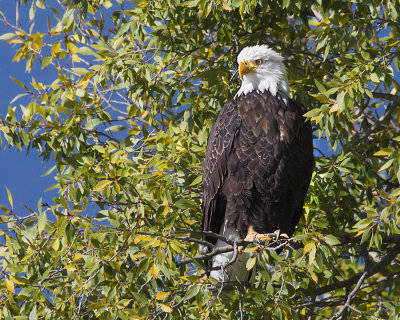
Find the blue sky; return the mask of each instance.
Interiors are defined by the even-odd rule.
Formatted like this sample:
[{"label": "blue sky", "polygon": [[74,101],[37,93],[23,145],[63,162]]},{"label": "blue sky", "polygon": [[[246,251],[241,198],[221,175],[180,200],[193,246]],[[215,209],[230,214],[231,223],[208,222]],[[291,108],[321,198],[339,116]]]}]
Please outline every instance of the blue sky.
[{"label": "blue sky", "polygon": [[[19,151],[15,148],[9,149],[5,146],[3,140],[3,145],[0,150],[0,203],[10,208],[6,188],[7,187],[10,191],[12,195],[14,204],[14,212],[21,216],[29,214],[23,205],[24,204],[36,209],[38,201],[42,196],[44,202],[50,202],[52,196],[54,196],[54,191],[50,192],[43,192],[49,187],[55,184],[55,180],[51,176],[41,177],[46,171],[52,167],[51,163],[43,163],[38,156],[37,152],[33,150],[27,155],[25,150]],[[25,73],[25,63],[11,63],[12,59],[15,54],[15,49],[8,44],[0,41],[0,113],[1,117],[5,117],[10,102],[17,94],[23,93],[23,89],[11,80],[10,76],[24,82],[29,83],[31,79],[31,75]],[[11,22],[15,22],[15,0],[0,0],[0,9]],[[26,21],[26,11],[23,4],[21,7],[20,21]],[[10,31],[4,24],[0,22],[0,35]]]}]

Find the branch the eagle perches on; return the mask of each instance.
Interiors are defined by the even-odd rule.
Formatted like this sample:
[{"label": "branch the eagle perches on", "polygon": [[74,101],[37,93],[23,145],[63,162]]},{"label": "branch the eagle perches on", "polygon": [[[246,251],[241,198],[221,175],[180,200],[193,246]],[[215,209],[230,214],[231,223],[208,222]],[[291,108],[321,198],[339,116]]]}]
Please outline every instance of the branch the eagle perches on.
[{"label": "branch the eagle perches on", "polygon": [[[290,238],[277,238],[277,234],[273,233],[267,235],[273,240],[266,242],[254,242],[242,240],[238,241],[233,241],[219,234],[209,231],[190,230],[182,228],[176,227],[176,231],[188,231],[197,235],[202,235],[215,238],[224,241],[228,245],[221,247],[217,247],[206,241],[202,240],[194,241],[208,247],[212,250],[207,253],[194,256],[194,257],[183,259],[176,263],[178,267],[185,264],[193,262],[196,260],[204,260],[209,259],[219,254],[230,252],[234,252],[232,259],[223,267],[225,268],[235,262],[239,253],[239,247],[245,248],[251,244],[256,244],[264,249],[274,251],[279,251],[286,247],[294,250],[302,246],[301,242],[294,237]],[[216,268],[207,268],[206,271],[210,271],[222,268],[220,266]],[[190,237],[182,237],[181,240],[189,240]]]},{"label": "branch the eagle perches on", "polygon": [[[186,232],[195,235],[203,235],[220,239],[228,244],[222,247],[217,247],[203,240],[195,239],[191,235],[178,238],[184,241],[193,241],[211,248],[211,252],[194,256],[194,257],[182,259],[176,262],[178,267],[199,260],[204,260],[209,259],[219,254],[233,251],[234,253],[231,260],[222,268],[226,268],[236,260],[239,254],[238,248],[241,246],[244,248],[251,244],[257,244],[262,250],[277,251],[286,248],[292,251],[303,247],[303,243],[295,237],[289,238],[282,238],[276,239],[277,235],[273,234],[268,235],[274,240],[265,243],[261,242],[233,241],[213,232],[207,232],[198,230],[175,227],[175,231]],[[307,296],[312,296],[324,294],[342,288],[349,288],[355,285],[359,285],[370,277],[384,269],[392,263],[400,252],[400,235],[396,234],[389,236],[383,233],[381,233],[383,243],[389,245],[394,245],[388,253],[372,265],[366,264],[364,270],[354,275],[349,279],[330,284],[316,289],[314,293],[308,292],[304,292]],[[356,233],[348,233],[339,238],[340,243],[336,245],[341,246],[352,243],[357,243],[361,245],[361,237],[356,237]],[[205,273],[216,269],[208,268]]]}]

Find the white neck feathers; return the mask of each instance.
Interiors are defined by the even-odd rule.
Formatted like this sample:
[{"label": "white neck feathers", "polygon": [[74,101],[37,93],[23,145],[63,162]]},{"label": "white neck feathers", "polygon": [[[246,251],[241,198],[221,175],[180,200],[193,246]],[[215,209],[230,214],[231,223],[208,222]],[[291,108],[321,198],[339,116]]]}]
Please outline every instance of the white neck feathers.
[{"label": "white neck feathers", "polygon": [[[288,86],[286,81],[285,76],[281,68],[273,68],[273,70],[258,70],[254,72],[244,75],[241,87],[240,88],[235,97],[239,97],[243,94],[245,95],[253,91],[262,92],[269,91],[274,97],[278,93],[282,98],[287,99],[288,97]],[[271,67],[275,67],[272,64]]]}]

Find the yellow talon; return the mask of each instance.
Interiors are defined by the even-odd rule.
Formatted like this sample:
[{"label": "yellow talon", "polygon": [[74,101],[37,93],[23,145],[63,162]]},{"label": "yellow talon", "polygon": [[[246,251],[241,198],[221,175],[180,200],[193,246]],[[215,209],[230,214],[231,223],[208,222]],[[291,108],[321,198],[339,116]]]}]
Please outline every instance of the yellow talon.
[{"label": "yellow talon", "polygon": [[255,240],[256,239],[260,241],[269,241],[273,239],[267,235],[269,234],[262,234],[258,233],[255,231],[253,226],[251,226],[248,228],[248,232],[246,238],[243,240],[251,242]]},{"label": "yellow talon", "polygon": [[280,233],[279,230],[277,230],[273,233],[276,234],[278,236],[279,234],[279,238],[289,239],[289,236],[285,233]]}]

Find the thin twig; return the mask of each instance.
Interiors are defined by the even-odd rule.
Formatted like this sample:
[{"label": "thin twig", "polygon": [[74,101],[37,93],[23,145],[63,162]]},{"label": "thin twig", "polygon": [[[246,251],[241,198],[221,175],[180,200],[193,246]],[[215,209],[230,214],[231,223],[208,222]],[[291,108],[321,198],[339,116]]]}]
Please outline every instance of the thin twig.
[{"label": "thin twig", "polygon": [[366,277],[367,277],[368,273],[366,270],[365,272],[363,272],[356,285],[354,289],[348,294],[346,302],[344,306],[340,309],[338,313],[336,313],[332,318],[331,316],[330,320],[334,320],[339,319],[339,318],[346,310],[350,305],[352,299],[359,289],[362,283]]}]

